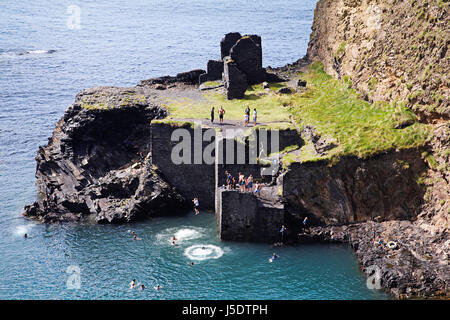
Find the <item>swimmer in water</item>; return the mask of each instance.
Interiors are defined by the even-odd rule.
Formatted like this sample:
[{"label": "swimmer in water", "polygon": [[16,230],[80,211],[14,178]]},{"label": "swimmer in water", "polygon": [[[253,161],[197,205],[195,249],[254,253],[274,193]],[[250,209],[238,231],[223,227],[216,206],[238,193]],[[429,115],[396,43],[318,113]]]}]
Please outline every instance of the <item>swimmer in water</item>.
[{"label": "swimmer in water", "polygon": [[143,240],[140,238],[138,238],[134,231],[132,231],[133,239],[134,240]]},{"label": "swimmer in water", "polygon": [[173,246],[177,246],[176,242],[173,240],[172,239],[172,244]]},{"label": "swimmer in water", "polygon": [[134,289],[136,286],[136,279],[133,279],[130,283],[130,289]]},{"label": "swimmer in water", "polygon": [[28,239],[28,236],[26,232],[24,235],[25,240],[27,237]]},{"label": "swimmer in water", "polygon": [[278,258],[278,257],[274,251],[272,258],[271,257],[272,261]]},{"label": "swimmer in water", "polygon": [[191,262],[190,265],[192,268],[194,266],[194,262]]},{"label": "swimmer in water", "polygon": [[146,288],[144,284],[143,283],[140,287],[140,290],[144,290]]},{"label": "swimmer in water", "polygon": [[160,290],[162,288],[159,284],[153,288],[156,290]]}]

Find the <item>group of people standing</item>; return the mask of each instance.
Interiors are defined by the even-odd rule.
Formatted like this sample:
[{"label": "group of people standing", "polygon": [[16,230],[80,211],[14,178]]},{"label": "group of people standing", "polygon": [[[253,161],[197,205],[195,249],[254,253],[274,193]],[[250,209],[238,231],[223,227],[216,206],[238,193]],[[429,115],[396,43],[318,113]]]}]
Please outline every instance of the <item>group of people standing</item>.
[{"label": "group of people standing", "polygon": [[253,177],[254,176],[250,175],[246,178],[240,171],[238,175],[238,180],[234,177],[226,170],[225,172],[226,178],[227,189],[230,190],[235,190],[238,186],[240,191],[243,192],[253,192],[256,194],[255,195],[259,196],[261,188],[261,185],[257,182],[254,183]]},{"label": "group of people standing", "polygon": [[[219,114],[219,121],[221,125],[223,123],[224,113],[225,115],[225,110],[221,105],[218,112]],[[215,113],[215,109],[216,108],[212,107],[211,112],[211,117],[210,115],[211,123],[215,122],[214,121]]]},{"label": "group of people standing", "polygon": [[[245,110],[244,119],[244,126],[247,126],[249,122],[250,116],[250,109],[248,105],[247,106]],[[256,126],[257,120],[257,112],[256,108],[254,108],[253,113],[253,120],[254,126]]]},{"label": "group of people standing", "polygon": [[[248,126],[250,119],[250,109],[248,105],[247,106],[244,113],[244,126]],[[221,105],[218,112],[219,116],[219,123],[223,125],[224,113],[225,115],[225,110]],[[253,123],[255,127],[257,123],[257,111],[255,107],[253,110]],[[210,119],[211,123],[213,123],[215,118],[215,108],[213,107],[211,108]]]}]

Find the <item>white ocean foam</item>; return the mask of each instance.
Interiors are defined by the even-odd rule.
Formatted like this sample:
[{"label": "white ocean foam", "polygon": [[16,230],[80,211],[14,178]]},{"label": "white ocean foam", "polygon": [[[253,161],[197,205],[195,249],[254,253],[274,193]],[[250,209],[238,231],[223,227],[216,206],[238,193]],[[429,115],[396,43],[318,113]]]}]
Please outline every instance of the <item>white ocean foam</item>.
[{"label": "white ocean foam", "polygon": [[174,235],[177,240],[180,241],[191,240],[200,238],[202,235],[202,233],[197,230],[193,229],[189,229],[185,228],[187,229],[181,229],[176,232],[175,233]]},{"label": "white ocean foam", "polygon": [[204,245],[198,244],[200,245],[194,245],[189,247],[185,249],[184,254],[186,256],[191,260],[198,260],[198,261],[210,259],[217,259],[221,257],[224,253],[224,251],[220,247],[213,245]]},{"label": "white ocean foam", "polygon": [[172,237],[176,237],[176,243],[181,243],[187,241],[198,239],[204,236],[204,229],[202,228],[169,228],[160,233],[156,235],[157,240],[160,241],[167,241],[171,243],[172,241]]},{"label": "white ocean foam", "polygon": [[40,54],[47,53],[50,51],[46,50],[29,50],[31,51],[26,51],[27,54]]},{"label": "white ocean foam", "polygon": [[33,225],[20,225],[15,228],[13,233],[17,236],[24,236],[25,233],[29,233]]}]

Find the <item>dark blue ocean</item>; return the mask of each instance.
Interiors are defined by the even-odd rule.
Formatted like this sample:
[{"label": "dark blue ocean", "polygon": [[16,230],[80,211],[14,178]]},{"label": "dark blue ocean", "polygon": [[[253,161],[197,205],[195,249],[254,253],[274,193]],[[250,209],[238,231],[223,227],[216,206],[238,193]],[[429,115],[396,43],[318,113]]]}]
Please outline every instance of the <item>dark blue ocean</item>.
[{"label": "dark blue ocean", "polygon": [[[267,263],[273,250],[270,246],[257,244],[221,243],[217,238],[213,213],[203,212],[195,218],[191,213],[175,218],[160,218],[128,225],[41,225],[24,219],[20,214],[24,205],[32,203],[36,197],[35,180],[35,157],[38,147],[47,143],[55,123],[80,90],[102,85],[133,86],[143,79],[206,67],[206,60],[220,57],[219,42],[224,33],[234,31],[261,35],[263,40],[263,65],[275,67],[295,61],[306,53],[316,0],[252,0],[198,0],[98,1],[0,0],[0,299],[385,299],[389,297],[382,292],[367,289],[365,277],[359,270],[351,249],[345,246],[323,245],[308,245],[278,249],[279,261]],[[127,285],[134,277],[150,289],[144,291],[130,290]],[[180,238],[178,247],[172,247],[168,241],[173,234]],[[134,230],[142,240],[132,241],[130,230]],[[150,288],[160,284],[163,289],[156,291]],[[23,239],[23,233],[29,233],[30,239]]]}]

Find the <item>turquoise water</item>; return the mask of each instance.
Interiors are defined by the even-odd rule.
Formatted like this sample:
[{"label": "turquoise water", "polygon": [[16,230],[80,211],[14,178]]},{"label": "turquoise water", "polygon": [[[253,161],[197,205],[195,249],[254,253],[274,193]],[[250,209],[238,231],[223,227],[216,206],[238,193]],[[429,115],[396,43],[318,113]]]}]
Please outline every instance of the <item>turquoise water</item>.
[{"label": "turquoise water", "polygon": [[[268,261],[274,250],[270,245],[220,242],[216,236],[214,215],[208,211],[196,216],[191,214],[170,218],[158,218],[145,222],[127,225],[79,225],[49,226],[26,223],[7,232],[10,241],[4,246],[3,258],[14,260],[15,264],[1,265],[0,274],[8,274],[9,278],[0,280],[0,298],[48,299],[382,299],[387,297],[383,292],[366,289],[364,275],[359,271],[350,247],[337,245],[305,245],[294,247],[275,248],[279,259],[272,263]],[[66,286],[69,275],[66,271],[69,266],[79,266],[81,285],[80,289],[71,289]],[[147,286],[146,290],[130,290],[128,285],[133,278]],[[142,240],[133,240],[130,230],[134,230]],[[170,239],[175,234],[178,246],[172,246]],[[23,238],[24,230],[33,236],[27,240]],[[151,289],[158,284],[163,288],[158,291]]]},{"label": "turquoise water", "polygon": [[[212,214],[155,219],[137,224],[118,226],[66,225],[38,225],[19,216],[23,206],[35,200],[35,156],[39,145],[46,144],[56,122],[80,90],[99,85],[133,86],[143,79],[205,67],[208,59],[219,57],[219,42],[225,32],[258,33],[263,39],[263,65],[280,66],[302,57],[306,52],[316,0],[249,1],[245,0],[221,1],[209,0],[89,1],[23,0],[1,0],[0,8],[0,299],[184,299],[371,299],[386,298],[385,294],[366,289],[364,276],[359,272],[350,248],[340,246],[306,246],[276,249],[281,259],[270,265],[267,260],[274,250],[269,245],[222,243],[217,240]],[[80,6],[81,30],[67,29],[67,7],[74,4]],[[81,289],[67,289],[67,268],[72,265],[80,268]],[[195,260],[194,268],[187,265],[194,257],[185,255],[185,250],[194,245],[212,245],[204,252],[191,247],[191,254],[213,256],[222,254],[218,259]],[[133,277],[151,287],[159,282],[164,290],[128,291],[128,284]],[[168,237],[177,232],[186,239],[174,248],[168,242]],[[143,240],[135,242],[131,240],[130,229],[134,229]],[[22,239],[25,232],[31,235],[30,239]]]}]

